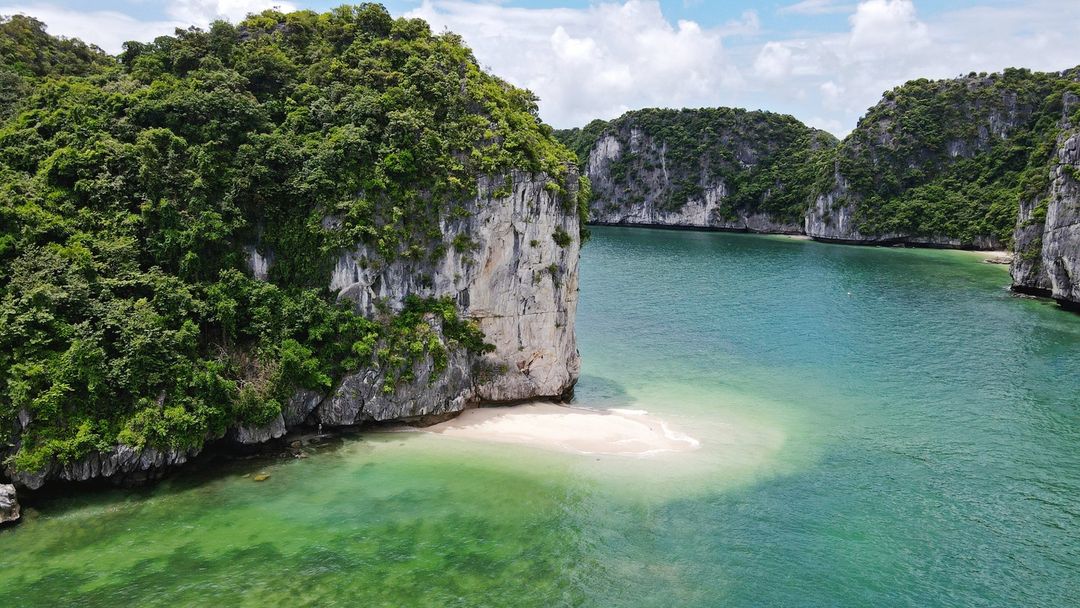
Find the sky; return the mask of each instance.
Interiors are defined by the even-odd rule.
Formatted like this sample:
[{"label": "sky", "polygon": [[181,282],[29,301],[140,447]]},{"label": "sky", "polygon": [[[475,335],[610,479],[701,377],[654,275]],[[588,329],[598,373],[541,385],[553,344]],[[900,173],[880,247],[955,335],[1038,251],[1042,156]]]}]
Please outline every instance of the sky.
[{"label": "sky", "polygon": [[[611,119],[627,111],[647,107],[700,107],[733,106],[789,113],[808,124],[842,136],[853,129],[859,117],[889,89],[915,77],[942,78],[1015,66],[1054,71],[1080,65],[1080,0],[779,0],[767,2],[691,0],[388,0],[384,3],[394,16],[423,17],[437,33],[447,29],[461,34],[484,68],[539,95],[541,118],[558,128],[581,126],[596,118]],[[78,37],[116,53],[126,40],[148,41],[177,27],[202,26],[219,17],[234,21],[265,8],[326,10],[343,0],[0,0],[0,15],[29,14],[47,23],[51,34]]]}]

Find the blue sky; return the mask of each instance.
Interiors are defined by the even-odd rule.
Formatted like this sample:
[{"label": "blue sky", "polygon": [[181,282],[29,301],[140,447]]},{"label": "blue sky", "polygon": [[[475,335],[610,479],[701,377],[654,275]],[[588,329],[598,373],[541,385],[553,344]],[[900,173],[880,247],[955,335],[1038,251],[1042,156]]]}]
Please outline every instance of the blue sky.
[{"label": "blue sky", "polygon": [[[461,34],[484,66],[515,84],[528,87],[541,97],[541,116],[556,127],[580,126],[593,118],[612,118],[627,110],[645,107],[694,107],[727,105],[784,112],[839,135],[845,134],[885,90],[916,77],[943,78],[973,71],[996,71],[1011,66],[1054,71],[1080,64],[1080,0],[776,0],[767,2],[688,0],[389,0],[383,3],[396,15],[426,18],[436,32],[448,29]],[[52,33],[79,37],[114,52],[128,39],[149,40],[178,26],[204,25],[214,18],[241,19],[245,13],[269,7],[327,9],[342,2],[319,0],[0,0],[0,14],[26,13],[46,21]]]}]

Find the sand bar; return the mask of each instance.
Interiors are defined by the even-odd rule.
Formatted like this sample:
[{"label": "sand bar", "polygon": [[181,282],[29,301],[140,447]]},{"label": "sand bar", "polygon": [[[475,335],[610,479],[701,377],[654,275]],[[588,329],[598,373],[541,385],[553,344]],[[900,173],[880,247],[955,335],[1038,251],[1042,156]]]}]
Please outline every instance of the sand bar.
[{"label": "sand bar", "polygon": [[599,410],[569,407],[548,403],[529,403],[515,406],[471,409],[452,420],[422,429],[426,432],[452,437],[507,443],[514,443],[583,454],[646,456],[669,452],[683,452],[697,449],[700,443],[694,438],[672,429],[662,420],[640,410]]}]

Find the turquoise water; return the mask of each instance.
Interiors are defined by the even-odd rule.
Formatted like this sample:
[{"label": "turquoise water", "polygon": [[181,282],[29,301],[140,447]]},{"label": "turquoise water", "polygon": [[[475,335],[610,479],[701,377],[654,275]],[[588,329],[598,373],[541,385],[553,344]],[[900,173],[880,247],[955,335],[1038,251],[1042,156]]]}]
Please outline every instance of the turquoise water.
[{"label": "turquoise water", "polygon": [[[583,254],[578,331],[584,366],[576,402],[585,407],[643,409],[702,441],[700,450],[643,459],[573,454],[415,433],[367,434],[313,449],[311,458],[243,461],[183,472],[150,489],[91,493],[39,504],[40,515],[0,533],[0,595],[5,606],[350,605],[391,606],[756,606],[760,605],[895,606],[1080,606],[1080,316],[1007,293],[1007,270],[964,252],[844,247],[777,237],[599,228]],[[272,476],[257,484],[250,476],[259,471]]]}]

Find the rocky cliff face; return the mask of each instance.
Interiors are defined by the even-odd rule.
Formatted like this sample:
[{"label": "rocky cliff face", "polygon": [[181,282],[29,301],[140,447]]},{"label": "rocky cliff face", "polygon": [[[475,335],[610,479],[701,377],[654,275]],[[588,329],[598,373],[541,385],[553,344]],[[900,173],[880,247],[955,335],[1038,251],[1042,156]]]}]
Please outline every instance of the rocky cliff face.
[{"label": "rocky cliff face", "polygon": [[861,232],[858,214],[858,195],[852,192],[848,180],[838,171],[833,175],[834,186],[826,192],[815,197],[805,216],[802,232],[818,240],[850,244],[902,244],[918,246],[987,250],[1003,249],[1006,245],[994,235],[975,235],[966,238],[952,237],[940,234],[922,235],[904,231],[892,231],[876,233]]},{"label": "rocky cliff face", "polygon": [[584,129],[559,133],[563,141],[576,148],[593,188],[589,221],[601,224],[658,225],[779,233],[799,233],[810,181],[808,164],[814,151],[833,145],[831,135],[811,129],[788,116],[724,108],[693,110],[645,110],[629,113],[610,123],[595,122]]},{"label": "rocky cliff face", "polygon": [[[36,20],[0,20],[0,48],[15,47],[15,74],[0,73],[0,81],[21,88],[0,101],[0,134],[0,166],[0,209],[22,209],[0,223],[0,466],[28,486],[48,479],[141,478],[183,462],[209,442],[259,443],[280,436],[296,424],[339,425],[452,413],[470,404],[567,395],[579,366],[573,336],[581,184],[573,170],[574,156],[539,119],[535,97],[484,71],[458,36],[433,33],[424,20],[394,17],[378,3],[363,3],[323,13],[266,11],[235,24],[217,22],[210,32],[193,27],[111,57],[73,41],[52,38]],[[84,160],[54,172],[53,154]],[[49,118],[74,113],[93,119],[75,123]],[[273,56],[274,70],[249,59]]]},{"label": "rocky cliff face", "polygon": [[[576,184],[564,195],[551,189],[545,176],[514,173],[509,180],[483,178],[476,198],[463,207],[468,217],[446,218],[441,228],[447,253],[436,263],[399,258],[385,264],[375,250],[363,244],[339,256],[329,282],[340,298],[354,302],[357,312],[372,318],[383,308],[401,309],[406,296],[452,297],[463,315],[477,322],[494,352],[476,356],[450,345],[446,369],[437,372],[430,356],[416,366],[414,380],[385,393],[383,370],[366,368],[343,378],[328,396],[306,391],[295,396],[281,416],[265,427],[236,429],[235,438],[242,443],[256,443],[280,436],[306,419],[331,427],[450,414],[477,403],[499,403],[535,398],[564,398],[572,389],[581,368],[573,330],[577,301],[577,267],[580,247],[578,218],[568,203],[576,197]],[[432,332],[445,342],[438,319],[428,318]],[[265,266],[265,258],[252,259],[252,270]],[[560,245],[555,235],[573,235]]]},{"label": "rocky cliff face", "polygon": [[1018,291],[1053,297],[1067,307],[1080,307],[1080,180],[1080,130],[1075,128],[1071,116],[1080,106],[1080,95],[1070,92],[1064,95],[1061,121],[1064,129],[1058,138],[1054,154],[1056,162],[1050,170],[1050,181],[1046,191],[1022,202],[1015,233],[1016,248],[1011,269],[1014,287]]},{"label": "rocky cliff face", "polygon": [[18,503],[15,489],[13,485],[9,484],[0,484],[0,524],[17,521],[20,517],[20,507]]},{"label": "rocky cliff face", "polygon": [[[514,173],[507,190],[504,179],[481,179],[478,195],[467,207],[468,218],[445,220],[442,228],[448,252],[437,264],[400,259],[383,265],[369,248],[361,246],[339,257],[330,282],[331,288],[355,303],[359,313],[375,315],[377,305],[401,306],[405,295],[452,296],[463,314],[477,322],[494,351],[474,358],[454,352],[445,373],[431,383],[430,368],[420,369],[413,383],[390,396],[373,391],[381,384],[378,370],[366,370],[346,378],[332,395],[315,408],[315,417],[325,424],[353,424],[367,420],[387,420],[459,411],[472,402],[498,403],[538,397],[560,398],[574,387],[580,367],[574,333],[578,282],[579,222],[571,204],[577,188],[562,196],[548,188],[546,177]],[[556,235],[572,235],[562,246]]]},{"label": "rocky cliff face", "polygon": [[[576,179],[569,179],[566,193],[553,188],[545,176],[517,172],[505,179],[481,178],[476,197],[462,206],[466,212],[443,219],[442,242],[448,252],[437,262],[399,258],[385,263],[373,248],[361,245],[341,255],[327,281],[339,298],[354,302],[357,311],[367,316],[401,308],[407,295],[453,297],[462,315],[477,322],[494,351],[481,355],[472,354],[443,337],[441,320],[430,314],[425,320],[449,353],[444,369],[438,370],[430,354],[415,366],[412,380],[386,391],[382,369],[362,369],[338,380],[327,395],[308,390],[297,391],[274,420],[263,426],[241,426],[230,431],[229,438],[241,444],[258,444],[284,435],[289,429],[308,423],[331,427],[450,414],[480,403],[496,403],[535,398],[566,398],[571,392],[581,368],[574,332],[578,285],[579,221],[573,202],[577,194]],[[120,445],[107,452],[95,452],[77,461],[30,473],[7,469],[8,476],[22,486],[37,489],[50,479],[81,481],[100,478],[137,482],[158,477],[168,468],[182,465],[201,450],[138,448]],[[275,257],[250,250],[249,268],[255,276],[265,277]]]}]

